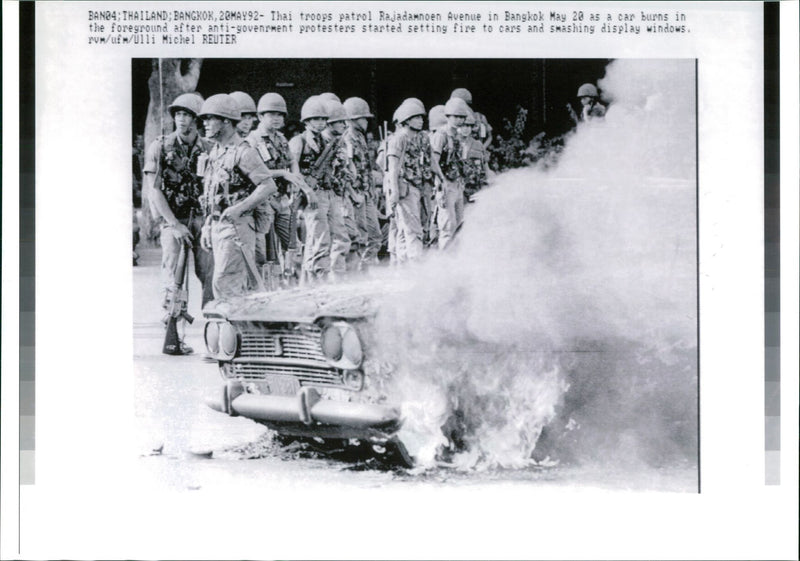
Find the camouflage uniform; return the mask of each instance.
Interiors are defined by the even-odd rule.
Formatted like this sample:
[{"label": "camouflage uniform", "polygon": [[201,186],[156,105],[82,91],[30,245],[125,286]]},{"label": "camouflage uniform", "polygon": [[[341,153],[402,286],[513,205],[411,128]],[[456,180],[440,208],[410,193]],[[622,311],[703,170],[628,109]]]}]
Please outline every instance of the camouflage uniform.
[{"label": "camouflage uniform", "polygon": [[465,198],[468,200],[470,196],[477,192],[487,184],[486,175],[486,150],[479,140],[472,137],[463,140],[464,170],[464,184]]},{"label": "camouflage uniform", "polygon": [[398,186],[401,195],[396,209],[397,225],[397,236],[396,245],[397,257],[399,261],[416,259],[421,255],[423,246],[423,231],[420,218],[420,208],[421,190],[424,176],[423,165],[424,159],[420,135],[410,129],[401,129],[389,138],[387,150],[387,156],[397,158],[399,167],[398,181],[403,185]]},{"label": "camouflage uniform", "polygon": [[[315,192],[317,199],[317,209],[305,208],[304,215],[306,234],[303,269],[310,275],[320,277],[330,272],[343,273],[346,268],[346,256],[349,251],[350,241],[345,225],[342,204],[343,185],[338,176],[341,163],[332,161],[322,170],[314,170],[314,165],[322,155],[328,144],[321,134],[307,130],[290,140],[290,149],[297,159],[300,171],[309,185]],[[340,142],[335,138],[329,142]]]},{"label": "camouflage uniform", "polygon": [[[282,178],[274,178],[278,191],[271,199],[258,207],[254,210],[257,234],[264,234],[268,234],[273,223],[281,244],[284,251],[288,249],[292,240],[296,233],[290,232],[290,185],[288,181]],[[260,124],[259,127],[248,136],[248,142],[258,153],[267,168],[271,170],[282,170],[291,171],[292,160],[288,142],[283,134],[277,130],[269,132]],[[263,235],[257,239],[256,252],[256,263],[263,264],[266,260],[266,249],[265,239]],[[259,214],[264,214],[265,218],[259,225]]]},{"label": "camouflage uniform", "polygon": [[421,131],[416,134],[416,140],[419,144],[422,180],[420,188],[421,192],[420,217],[423,233],[423,243],[427,245],[430,241],[431,222],[435,203],[433,198],[434,180],[434,176],[431,165],[432,152],[429,134],[425,131]]},{"label": "camouflage uniform", "polygon": [[377,200],[377,195],[374,182],[371,153],[365,137],[362,131],[350,126],[344,134],[340,151],[344,159],[349,165],[349,169],[352,176],[351,180],[356,199],[352,201],[353,211],[358,231],[357,239],[360,244],[359,255],[361,267],[377,262],[377,256],[381,246],[382,236],[378,219]]},{"label": "camouflage uniform", "polygon": [[[160,189],[177,220],[188,228],[194,239],[192,246],[195,273],[203,288],[202,305],[213,299],[212,282],[214,263],[213,255],[202,248],[199,242],[203,221],[202,209],[200,201],[203,193],[202,180],[198,175],[198,159],[210,150],[210,144],[198,135],[191,146],[185,145],[176,131],[164,137],[160,137],[151,144],[146,154],[143,172],[149,173],[160,173],[162,179]],[[167,289],[172,286],[182,244],[173,234],[174,228],[164,222],[161,227],[161,239],[162,255],[161,268],[164,286],[165,302]]]},{"label": "camouflage uniform", "polygon": [[215,299],[225,299],[246,293],[252,286],[254,271],[250,271],[246,261],[254,263],[256,230],[253,210],[247,211],[235,220],[220,220],[221,213],[226,209],[250,196],[261,183],[272,183],[270,173],[255,150],[245,140],[234,134],[227,145],[218,144],[210,151],[204,177],[205,185],[204,201],[206,214],[212,221],[211,239],[215,262],[213,288]]},{"label": "camouflage uniform", "polygon": [[463,220],[463,200],[464,178],[463,150],[458,132],[449,127],[441,127],[431,137],[432,152],[440,154],[440,167],[445,178],[442,187],[442,200],[437,211],[437,223],[439,231],[438,245],[440,249],[446,247],[453,238],[458,227]]}]

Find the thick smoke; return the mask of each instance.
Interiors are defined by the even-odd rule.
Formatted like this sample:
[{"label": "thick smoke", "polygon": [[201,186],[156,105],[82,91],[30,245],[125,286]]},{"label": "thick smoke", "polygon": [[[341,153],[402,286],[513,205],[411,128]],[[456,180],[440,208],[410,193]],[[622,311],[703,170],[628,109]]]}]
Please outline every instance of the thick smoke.
[{"label": "thick smoke", "polygon": [[377,323],[380,352],[398,366],[394,380],[406,403],[403,439],[422,465],[432,465],[438,449],[459,467],[517,467],[548,458],[562,461],[693,462],[696,457],[697,346],[696,327],[695,69],[693,61],[621,61],[611,63],[599,85],[610,104],[604,121],[583,123],[567,139],[557,166],[544,170],[531,168],[505,173],[470,207],[456,247],[446,253],[432,253],[425,262],[403,271],[414,278],[415,290],[383,307]]}]

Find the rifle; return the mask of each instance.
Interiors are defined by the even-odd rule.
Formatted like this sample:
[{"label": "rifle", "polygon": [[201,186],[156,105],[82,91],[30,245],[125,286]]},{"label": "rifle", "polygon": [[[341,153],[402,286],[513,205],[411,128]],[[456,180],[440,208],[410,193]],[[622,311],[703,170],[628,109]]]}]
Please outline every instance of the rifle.
[{"label": "rifle", "polygon": [[167,314],[165,318],[167,322],[167,328],[162,353],[170,355],[183,355],[184,353],[181,347],[181,340],[177,328],[178,319],[182,319],[191,324],[194,319],[185,309],[188,302],[188,269],[187,265],[189,248],[189,244],[183,243],[179,255],[173,283],[167,290]]},{"label": "rifle", "polygon": [[327,144],[320,155],[311,167],[309,173],[309,175],[317,182],[323,181],[328,165],[335,154],[335,150],[339,147],[340,137],[335,137],[329,142]]},{"label": "rifle", "polygon": [[302,244],[299,242],[297,234],[297,222],[299,209],[303,201],[303,192],[298,189],[294,193],[290,207],[289,230],[289,243],[284,260],[284,275],[287,285],[292,284],[297,276],[297,264],[299,259],[302,254]]}]

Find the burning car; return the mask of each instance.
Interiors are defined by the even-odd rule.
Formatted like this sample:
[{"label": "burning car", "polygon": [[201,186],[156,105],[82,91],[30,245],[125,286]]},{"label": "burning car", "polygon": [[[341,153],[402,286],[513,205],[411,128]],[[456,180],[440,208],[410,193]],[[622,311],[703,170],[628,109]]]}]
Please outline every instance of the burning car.
[{"label": "burning car", "polygon": [[286,438],[313,439],[317,442],[338,445],[352,443],[371,446],[380,451],[390,450],[409,465],[412,461],[396,437],[402,422],[400,411],[387,394],[384,382],[392,369],[370,355],[370,325],[382,297],[403,289],[403,285],[374,280],[345,285],[335,284],[273,292],[251,294],[235,300],[211,302],[203,311],[206,322],[204,336],[208,355],[217,361],[223,382],[217,396],[206,401],[210,407],[224,414],[246,417],[264,425]]}]

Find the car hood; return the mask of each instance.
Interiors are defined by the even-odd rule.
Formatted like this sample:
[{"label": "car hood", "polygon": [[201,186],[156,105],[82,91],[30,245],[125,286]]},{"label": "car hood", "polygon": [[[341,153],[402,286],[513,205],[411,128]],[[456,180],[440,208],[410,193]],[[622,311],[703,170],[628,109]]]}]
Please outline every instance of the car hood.
[{"label": "car hood", "polygon": [[322,317],[362,318],[374,315],[380,303],[386,296],[406,291],[410,288],[410,282],[395,279],[368,279],[356,281],[297,288],[272,292],[253,293],[242,297],[224,301],[213,301],[208,303],[202,311],[207,319],[216,318],[234,321],[258,321],[312,323]]}]

